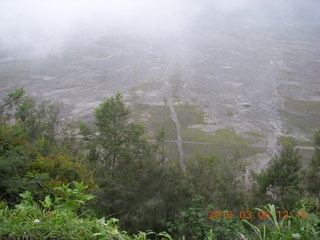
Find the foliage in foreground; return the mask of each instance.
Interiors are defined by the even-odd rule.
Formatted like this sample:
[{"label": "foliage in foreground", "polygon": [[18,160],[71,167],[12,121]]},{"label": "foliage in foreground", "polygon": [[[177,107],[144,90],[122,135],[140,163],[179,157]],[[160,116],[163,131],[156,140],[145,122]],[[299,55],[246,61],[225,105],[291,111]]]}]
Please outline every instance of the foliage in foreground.
[{"label": "foliage in foreground", "polygon": [[[226,210],[220,211],[214,204],[210,204],[206,207],[206,211],[201,207],[203,198],[199,197],[193,200],[193,206],[180,213],[175,222],[170,222],[168,230],[176,239],[190,239],[194,240],[198,239],[221,240],[248,240],[252,239],[267,240],[292,240],[296,239],[307,240],[316,240],[320,239],[320,219],[317,215],[319,204],[317,199],[304,199],[297,202],[296,207],[293,211],[288,213],[279,210],[279,208],[272,204],[267,204],[263,209],[257,208],[251,211],[243,212],[246,214],[241,214],[231,211]],[[222,213],[230,213],[231,215],[224,214]]]},{"label": "foliage in foreground", "polygon": [[81,205],[84,204],[93,197],[80,192],[85,187],[80,183],[74,183],[75,189],[65,185],[56,189],[60,193],[52,197],[48,195],[45,200],[38,203],[34,202],[30,192],[26,192],[20,195],[24,200],[11,210],[3,201],[0,205],[0,239],[35,239],[39,240],[46,239],[75,239],[79,240],[96,239],[120,239],[127,240],[136,239],[138,240],[147,239],[147,236],[152,235],[157,237],[157,239],[170,239],[170,236],[164,232],[156,235],[154,232],[149,231],[145,233],[140,232],[133,236],[128,235],[125,231],[121,231],[117,224],[118,220],[113,218],[107,220],[104,218],[98,219],[92,216],[92,213],[83,213],[78,216],[77,211]]},{"label": "foliage in foreground", "polygon": [[[65,128],[58,117],[59,109],[57,104],[47,101],[38,102],[32,97],[25,96],[24,90],[20,89],[8,95],[0,105],[0,200],[4,201],[0,206],[0,239],[155,239],[163,237],[172,239],[167,233],[139,232],[137,236],[132,234],[140,230],[152,229],[158,232],[169,230],[174,239],[243,239],[319,239],[319,220],[315,215],[319,208],[318,200],[320,195],[319,179],[320,153],[320,131],[315,134],[315,153],[308,167],[302,172],[299,152],[292,146],[284,146],[280,155],[273,158],[268,167],[259,174],[253,174],[256,189],[247,184],[249,163],[236,154],[230,159],[220,159],[215,156],[207,157],[200,154],[188,162],[186,177],[182,174],[174,159],[168,159],[166,141],[164,132],[158,134],[155,144],[146,141],[144,127],[131,122],[130,109],[126,107],[120,94],[105,100],[95,111],[95,121],[91,123],[80,123],[78,128]],[[268,203],[273,204],[283,210],[306,209],[310,218],[306,219],[276,220],[272,219],[256,220],[250,219],[245,223],[239,219],[208,219],[208,209],[217,211],[228,208],[234,212],[251,209]],[[114,217],[119,218],[119,226],[130,233],[121,232],[115,223],[117,220],[99,220],[93,217],[93,211],[99,216]],[[85,185],[87,185],[96,198],[89,209],[84,203],[91,198]],[[295,206],[295,201],[307,197],[299,206]],[[24,201],[17,206],[23,191]],[[273,205],[268,205],[269,212]]]},{"label": "foliage in foreground", "polygon": [[[22,202],[11,209],[3,202],[0,203],[0,239],[78,239],[76,240],[99,239],[145,240],[150,239],[172,240],[173,238],[165,232],[157,234],[151,231],[141,232],[131,236],[127,232],[120,230],[117,224],[118,220],[113,218],[107,220],[104,218],[98,219],[90,212],[77,213],[79,208],[93,197],[80,191],[86,188],[80,183],[75,183],[73,188],[65,185],[57,188],[57,193],[53,196],[47,196],[44,200],[37,203],[33,200],[30,192],[26,192],[20,195],[23,198]],[[277,211],[274,205],[269,204],[263,209],[255,209],[265,214],[265,220],[257,223],[247,220],[240,221],[235,219],[219,218],[212,221],[206,221],[207,218],[201,208],[197,207],[201,202],[200,197],[194,201],[194,206],[183,212],[177,222],[171,224],[171,229],[175,231],[179,234],[175,239],[204,239],[213,240],[236,239],[248,240],[250,239],[269,240],[303,239],[307,240],[318,239],[320,231],[320,220],[314,213],[308,214],[303,214],[304,212],[312,212],[315,206],[309,205],[306,208],[304,201],[300,202],[300,208],[296,210],[301,213],[299,217],[291,215],[290,219],[279,218]],[[251,237],[246,227],[251,228],[252,232]],[[211,204],[208,209],[215,208]]]},{"label": "foliage in foreground", "polygon": [[[244,227],[239,219],[229,219],[222,217],[210,219],[208,217],[208,212],[218,210],[214,204],[209,204],[204,211],[203,206],[203,198],[199,196],[193,199],[193,205],[186,210],[181,212],[174,222],[169,222],[168,225],[169,225],[168,230],[172,235],[177,237],[177,239],[180,239],[180,236],[186,236],[186,239],[217,239],[230,240],[239,239],[240,234],[244,236],[248,236],[249,232]],[[223,211],[228,212],[228,209]]]},{"label": "foliage in foreground", "polygon": [[259,240],[268,240],[266,239],[275,240],[303,239],[307,240],[314,239],[314,240],[319,239],[320,235],[320,220],[315,213],[307,214],[311,209],[307,208],[302,204],[301,208],[297,209],[288,215],[288,219],[284,218],[279,218],[279,213],[276,209],[274,205],[269,204],[263,208],[264,210],[257,208],[256,210],[260,212],[264,212],[267,219],[264,223],[259,225],[255,225],[246,220],[243,220],[244,223],[248,224],[255,234]]}]

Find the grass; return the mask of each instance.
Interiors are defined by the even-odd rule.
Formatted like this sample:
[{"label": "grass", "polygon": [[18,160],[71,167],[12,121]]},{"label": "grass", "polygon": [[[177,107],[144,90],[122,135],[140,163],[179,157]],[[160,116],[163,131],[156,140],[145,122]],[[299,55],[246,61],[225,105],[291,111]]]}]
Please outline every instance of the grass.
[{"label": "grass", "polygon": [[312,146],[313,145],[312,142],[308,142],[299,140],[294,138],[290,136],[280,136],[279,135],[278,140],[281,145],[281,146],[292,145],[308,146]]},{"label": "grass", "polygon": [[310,136],[314,133],[313,132],[319,128],[320,112],[320,101],[309,101],[297,100],[292,97],[297,90],[297,85],[288,85],[282,84],[278,86],[278,93],[282,96],[284,100],[283,109],[279,111],[280,115],[286,120],[287,124],[286,128],[288,129],[288,133],[293,132],[298,128],[301,131]]},{"label": "grass", "polygon": [[250,131],[244,133],[246,133],[246,134],[253,137],[262,138],[267,138],[265,135]]},{"label": "grass", "polygon": [[305,115],[309,115],[312,117],[319,118],[320,120],[320,102],[316,101],[302,101],[293,99],[289,97],[285,97],[286,100],[284,104],[285,108],[286,109],[293,112],[307,114]]},{"label": "grass", "polygon": [[249,131],[245,132],[245,133],[247,137],[248,142],[251,144],[255,144],[260,142],[264,140],[265,139],[267,139],[267,136],[264,135],[256,132],[250,131]]},{"label": "grass", "polygon": [[184,143],[183,146],[185,157],[185,159],[189,159],[194,157],[197,153],[200,153],[206,156],[209,156],[213,154],[220,158],[221,159],[227,159],[232,157],[236,150],[238,150],[241,156],[244,157],[250,157],[258,153],[262,153],[266,149],[254,147],[250,145],[242,145],[240,148],[238,145],[228,144],[216,143],[218,144],[194,144]]},{"label": "grass", "polygon": [[[305,219],[302,214],[297,217],[292,213],[289,215],[291,219],[279,218],[278,213],[276,206],[271,204],[267,204],[263,209],[255,208],[255,212],[256,211],[268,214],[268,218],[255,225],[247,220],[243,220],[255,233],[258,238],[254,238],[259,240],[276,239],[319,239],[319,231],[318,227],[319,221],[315,213],[309,214]],[[303,204],[301,208],[295,213],[306,213],[308,212],[305,206]]]},{"label": "grass", "polygon": [[234,115],[234,111],[233,113],[231,110],[226,110],[226,116],[231,117],[235,116]]},{"label": "grass", "polygon": [[159,82],[145,82],[138,85],[132,87],[128,89],[128,93],[130,94],[130,101],[134,103],[138,101],[140,96],[139,96],[138,92],[143,92],[149,89],[156,89],[156,88],[159,84]]},{"label": "grass", "polygon": [[225,143],[244,144],[248,144],[247,140],[244,138],[238,135],[232,130],[226,128],[217,130],[215,134],[213,135],[210,134],[199,129],[192,128],[188,128],[186,129],[182,129],[182,135],[185,140],[201,142],[220,143]]},{"label": "grass", "polygon": [[186,128],[191,125],[198,124],[205,124],[204,116],[205,114],[203,110],[197,106],[186,103],[187,104],[180,104],[176,106],[175,107],[176,113],[177,111],[178,118],[182,127],[182,128]]},{"label": "grass", "polygon": [[301,116],[293,114],[293,113],[282,110],[279,110],[280,116],[285,119],[288,125],[289,126],[286,126],[288,133],[293,132],[297,129],[298,129],[311,136],[314,132],[316,130],[319,128],[319,120],[314,119],[306,116]]},{"label": "grass", "polygon": [[[168,106],[153,106],[142,104],[137,104],[132,107],[133,120],[136,122],[139,122],[144,124],[149,132],[148,137],[152,139],[154,139],[155,134],[160,130],[164,130],[166,134],[166,139],[170,139],[175,140],[176,138],[176,127],[170,116],[170,110]],[[145,115],[149,116],[148,119],[144,119],[143,116]]]},{"label": "grass", "polygon": [[[241,145],[240,153],[244,156],[251,156],[259,152],[263,152],[263,150],[252,146],[248,140],[238,135],[234,130],[226,128],[217,130],[214,135],[195,128],[190,128],[191,125],[205,125],[205,114],[202,109],[192,104],[185,103],[174,106],[181,125],[182,140],[200,142],[207,142],[213,144],[184,144],[184,150],[186,158],[190,157],[197,152],[202,152],[206,154],[210,154],[214,153],[221,157],[231,157],[233,152]],[[170,116],[170,110],[168,106],[153,106],[142,104],[135,104],[132,108],[132,112],[134,117],[134,121],[143,123],[146,127],[149,133],[147,137],[153,140],[157,131],[164,130],[166,134],[166,139],[175,140],[176,138],[176,127]],[[167,143],[169,159],[178,159],[178,155],[176,143]],[[246,132],[246,134],[256,138],[267,138],[264,135],[253,132]],[[143,117],[147,115],[147,119]]]}]

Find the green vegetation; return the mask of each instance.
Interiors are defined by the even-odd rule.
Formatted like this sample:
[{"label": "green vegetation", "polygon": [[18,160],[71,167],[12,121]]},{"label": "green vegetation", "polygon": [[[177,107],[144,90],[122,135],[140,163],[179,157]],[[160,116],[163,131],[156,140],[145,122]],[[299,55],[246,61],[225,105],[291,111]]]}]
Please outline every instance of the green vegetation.
[{"label": "green vegetation", "polygon": [[315,197],[320,198],[320,148],[320,130],[315,133],[314,138],[315,139],[314,144],[315,148],[315,152],[307,169],[305,173],[306,184],[310,195]]},{"label": "green vegetation", "polygon": [[259,192],[262,196],[262,199],[269,198],[269,202],[274,202],[278,205],[286,209],[292,208],[294,203],[299,199],[301,191],[299,185],[300,180],[299,171],[301,167],[301,157],[299,154],[297,148],[295,151],[293,145],[288,145],[283,148],[281,152],[280,156],[275,156],[271,161],[268,168],[261,173],[254,176],[258,182],[259,188]]},{"label": "green vegetation", "polygon": [[146,82],[141,84],[140,84],[136,86],[130,88],[128,91],[132,93],[133,92],[144,91],[151,88],[152,90],[152,88],[156,88],[157,87],[159,83],[157,82]]},{"label": "green vegetation", "polygon": [[240,156],[238,152],[235,152],[233,156],[224,160],[220,159],[214,155],[206,157],[200,155],[196,156],[194,160],[189,163],[189,169],[191,181],[194,185],[194,189],[198,189],[198,194],[204,197],[209,203],[214,203],[222,209],[233,209],[245,207],[245,178],[246,168],[248,164],[245,159]]},{"label": "green vegetation", "polygon": [[320,116],[320,101],[306,101],[298,100],[293,98],[295,92],[297,92],[299,86],[295,84],[280,84],[277,88],[280,95],[284,98],[284,102],[283,109],[280,109],[279,111],[282,117],[286,119],[288,133],[291,133],[291,131],[298,128],[301,131],[311,136],[314,130],[320,126],[318,124]]},{"label": "green vegetation", "polygon": [[281,216],[281,211],[277,211],[276,207],[270,204],[266,205],[263,209],[256,208],[256,210],[260,216],[263,215],[266,220],[260,225],[255,225],[246,220],[242,221],[245,223],[255,232],[257,239],[262,240],[273,239],[271,240],[294,239],[319,239],[319,219],[314,213],[308,214],[313,210],[310,208],[306,208],[303,201],[298,204],[298,208],[296,208],[292,214],[286,216],[287,212],[286,214]]},{"label": "green vegetation", "polygon": [[[204,197],[197,196],[193,199],[191,207],[180,213],[175,222],[169,222],[169,231],[175,233],[180,236],[189,236],[193,239],[225,239],[229,240],[234,239],[238,239],[239,233],[241,233],[248,236],[248,232],[242,224],[241,221],[236,219],[216,218],[209,219],[208,214],[211,215],[210,211],[214,211],[218,210],[214,204],[204,205]],[[205,211],[202,210],[205,208]],[[228,212],[227,210],[224,211]]]},{"label": "green vegetation", "polygon": [[238,150],[242,157],[250,157],[256,154],[261,153],[265,151],[265,149],[263,148],[254,147],[250,145],[241,145],[241,146],[228,143],[215,143],[201,144],[183,143],[184,151],[185,155],[189,157],[187,158],[193,159],[194,157],[197,153],[201,153],[206,156],[208,156],[212,155],[212,153],[222,159],[230,158],[235,150]]},{"label": "green vegetation", "polygon": [[166,138],[171,140],[175,140],[177,136],[176,135],[176,127],[170,116],[170,110],[168,106],[153,106],[141,104],[137,104],[132,107],[132,111],[133,119],[137,122],[143,123],[149,131],[146,136],[150,139],[153,139],[155,134],[160,131],[164,130],[166,134]]},{"label": "green vegetation", "polygon": [[182,127],[185,128],[186,128],[191,125],[198,124],[205,124],[204,117],[204,112],[198,108],[197,107],[197,106],[189,104],[180,104],[175,106],[176,111],[180,122]]},{"label": "green vegetation", "polygon": [[248,131],[249,132],[245,132],[247,141],[249,141],[247,142],[251,144],[255,144],[259,143],[258,144],[262,142],[266,142],[265,141],[267,138],[268,137],[264,135],[256,132]]},{"label": "green vegetation", "polygon": [[250,132],[245,132],[246,134],[253,137],[262,138],[268,138],[264,135],[259,133],[248,131]]},{"label": "green vegetation", "polygon": [[247,144],[247,140],[238,135],[233,131],[229,129],[219,129],[214,133],[216,134],[212,135],[203,131],[199,129],[197,129],[193,128],[183,129],[182,134],[184,139],[190,141],[206,142],[215,143],[226,143]]},{"label": "green vegetation", "polygon": [[99,219],[95,218],[92,212],[85,212],[82,214],[77,214],[77,209],[94,197],[83,193],[85,188],[81,183],[74,182],[75,188],[71,188],[67,185],[57,188],[57,192],[52,198],[48,194],[44,201],[35,202],[32,197],[30,192],[21,193],[22,202],[11,209],[3,204],[0,208],[0,239],[75,239],[79,240],[96,239],[124,239],[128,240],[135,239],[140,240],[147,239],[147,235],[153,235],[161,239],[167,239],[165,233],[156,234],[150,231],[146,233],[141,232],[133,236],[128,235],[125,231],[121,231],[117,225],[118,220],[113,218],[107,220],[104,218]]},{"label": "green vegetation", "polygon": [[294,145],[299,146],[297,145],[302,146],[312,146],[312,143],[311,142],[307,142],[296,139],[292,137],[284,136],[280,136],[278,139],[279,143],[281,146]]},{"label": "green vegetation", "polygon": [[288,128],[290,132],[290,127],[294,129],[294,128],[298,128],[302,131],[311,135],[313,130],[319,127],[318,123],[320,116],[320,102],[316,101],[304,101],[296,100],[290,97],[284,96],[285,100],[284,107],[285,110],[279,110],[280,114],[286,119],[289,125]]},{"label": "green vegetation", "polygon": [[[159,131],[154,135],[155,142],[148,142],[145,127],[132,121],[131,110],[126,106],[120,93],[102,102],[95,110],[95,120],[91,123],[81,122],[69,125],[61,121],[59,117],[60,104],[44,100],[38,102],[34,97],[26,96],[23,88],[8,94],[0,106],[0,239],[142,239],[188,239],[207,239],[211,240],[230,239],[306,239],[319,239],[320,223],[318,218],[320,190],[319,182],[320,150],[320,132],[316,132],[314,141],[315,151],[309,165],[301,171],[300,155],[292,145],[283,146],[280,155],[273,158],[268,166],[259,173],[249,172],[250,161],[244,157],[257,150],[251,147],[245,140],[229,129],[221,129],[211,136],[195,132],[195,136],[218,144],[202,144],[201,146],[216,146],[206,153],[196,155],[188,160],[185,176],[180,170],[176,156],[170,153],[170,148],[174,148],[174,144],[166,142],[167,136],[165,131]],[[225,156],[219,154],[219,150],[223,145],[229,154]],[[284,211],[288,211],[288,220],[281,215]],[[239,151],[234,151],[233,146],[241,147]],[[259,216],[259,211],[263,218],[254,218],[250,216]],[[228,213],[227,217],[216,212]]]},{"label": "green vegetation", "polygon": [[307,117],[297,113],[285,111],[286,110],[279,110],[280,116],[286,119],[287,124],[288,133],[293,132],[293,129],[298,129],[303,132],[308,134],[312,134],[313,130],[311,129],[315,129],[319,127],[319,126],[317,118],[313,118]]},{"label": "green vegetation", "polygon": [[128,89],[128,91],[130,95],[130,101],[136,103],[139,99],[140,97],[139,92],[143,92],[147,90],[152,90],[152,89],[156,90],[159,85],[159,82],[144,82],[144,83],[134,86]]},{"label": "green vegetation", "polygon": [[285,103],[286,109],[288,109],[290,111],[296,112],[309,114],[315,117],[320,117],[320,102],[314,101],[303,101],[295,100],[291,98],[287,97],[287,101]]},{"label": "green vegetation", "polygon": [[228,109],[226,111],[226,116],[231,117],[233,117],[235,114],[232,110]]}]

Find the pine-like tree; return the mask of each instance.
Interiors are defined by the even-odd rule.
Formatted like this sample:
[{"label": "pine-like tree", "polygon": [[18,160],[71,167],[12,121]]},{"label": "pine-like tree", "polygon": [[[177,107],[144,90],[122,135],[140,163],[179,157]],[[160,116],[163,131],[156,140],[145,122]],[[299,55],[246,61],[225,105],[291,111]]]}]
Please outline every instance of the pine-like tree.
[{"label": "pine-like tree", "polygon": [[268,168],[263,171],[259,174],[256,174],[255,177],[257,181],[259,186],[259,190],[263,197],[265,202],[273,202],[287,210],[292,207],[295,201],[298,200],[300,191],[299,186],[300,180],[299,171],[301,167],[301,157],[299,154],[298,149],[296,149],[291,145],[287,145],[289,146],[284,146],[279,156],[275,156],[271,161]]},{"label": "pine-like tree", "polygon": [[311,160],[306,172],[306,180],[307,188],[308,192],[312,194],[314,196],[320,198],[320,130],[315,133],[315,140],[314,142],[315,152]]}]

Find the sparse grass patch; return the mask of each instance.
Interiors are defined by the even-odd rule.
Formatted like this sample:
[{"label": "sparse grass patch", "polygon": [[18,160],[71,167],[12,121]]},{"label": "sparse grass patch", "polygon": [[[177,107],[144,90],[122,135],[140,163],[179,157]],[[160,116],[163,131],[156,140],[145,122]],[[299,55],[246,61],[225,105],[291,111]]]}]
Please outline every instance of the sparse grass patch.
[{"label": "sparse grass patch", "polygon": [[250,131],[244,133],[246,133],[246,134],[253,137],[262,138],[267,138],[265,135],[258,133]]},{"label": "sparse grass patch", "polygon": [[204,116],[205,114],[203,110],[194,105],[188,104],[180,104],[176,106],[175,107],[181,126],[184,128],[186,128],[191,125],[198,124],[205,124]]},{"label": "sparse grass patch", "polygon": [[319,120],[314,118],[305,116],[297,115],[287,111],[281,110],[279,110],[280,116],[284,118],[288,124],[287,128],[289,131],[290,133],[290,129],[293,131],[298,128],[300,130],[309,135],[311,135],[313,134],[315,130],[319,128]]},{"label": "sparse grass patch", "polygon": [[231,158],[236,150],[238,150],[241,156],[244,157],[250,157],[258,153],[261,153],[265,151],[265,149],[261,148],[254,147],[250,145],[243,145],[240,147],[236,145],[228,144],[216,143],[218,144],[196,144],[184,143],[183,146],[184,150],[185,158],[188,159],[192,158],[198,153],[204,154],[205,156],[209,156],[213,154],[220,158],[220,159],[224,159]]},{"label": "sparse grass patch", "polygon": [[296,145],[296,142],[294,138],[292,137],[291,137],[282,136],[278,137],[278,142],[279,142],[281,146],[294,145]]},{"label": "sparse grass patch", "polygon": [[230,110],[226,110],[226,115],[229,117],[233,117],[234,116],[234,112],[233,112]]},{"label": "sparse grass patch", "polygon": [[226,128],[217,130],[215,134],[213,135],[210,134],[199,129],[192,128],[182,129],[182,135],[185,140],[201,142],[220,143],[227,143],[244,144],[248,144],[247,140],[238,135],[233,131],[229,129]]},{"label": "sparse grass patch", "polygon": [[139,84],[128,89],[128,92],[130,96],[130,102],[134,103],[138,101],[140,97],[138,93],[139,92],[144,92],[148,90],[156,89],[159,85],[159,82],[146,82]]},{"label": "sparse grass patch", "polygon": [[[170,110],[168,106],[154,106],[143,104],[137,104],[132,107],[132,112],[134,121],[137,122],[143,123],[146,127],[148,131],[148,137],[152,138],[153,139],[155,134],[160,130],[164,130],[166,135],[166,139],[170,139],[175,140],[176,138],[176,127],[170,116]],[[144,119],[144,116],[148,116],[148,119]]]},{"label": "sparse grass patch", "polygon": [[160,83],[156,82],[145,82],[143,83],[142,83],[133,87],[129,88],[128,91],[132,93],[132,92],[145,91],[145,90],[150,89],[155,87]]},{"label": "sparse grass patch", "polygon": [[286,109],[290,110],[289,111],[306,114],[306,115],[310,115],[312,117],[319,118],[320,120],[320,102],[316,101],[305,101],[295,100],[289,97],[285,97],[286,101],[284,105]]},{"label": "sparse grass patch", "polygon": [[308,146],[312,146],[312,143],[310,142],[302,141],[294,138],[290,136],[282,136],[278,137],[278,140],[281,146],[293,145]]}]

